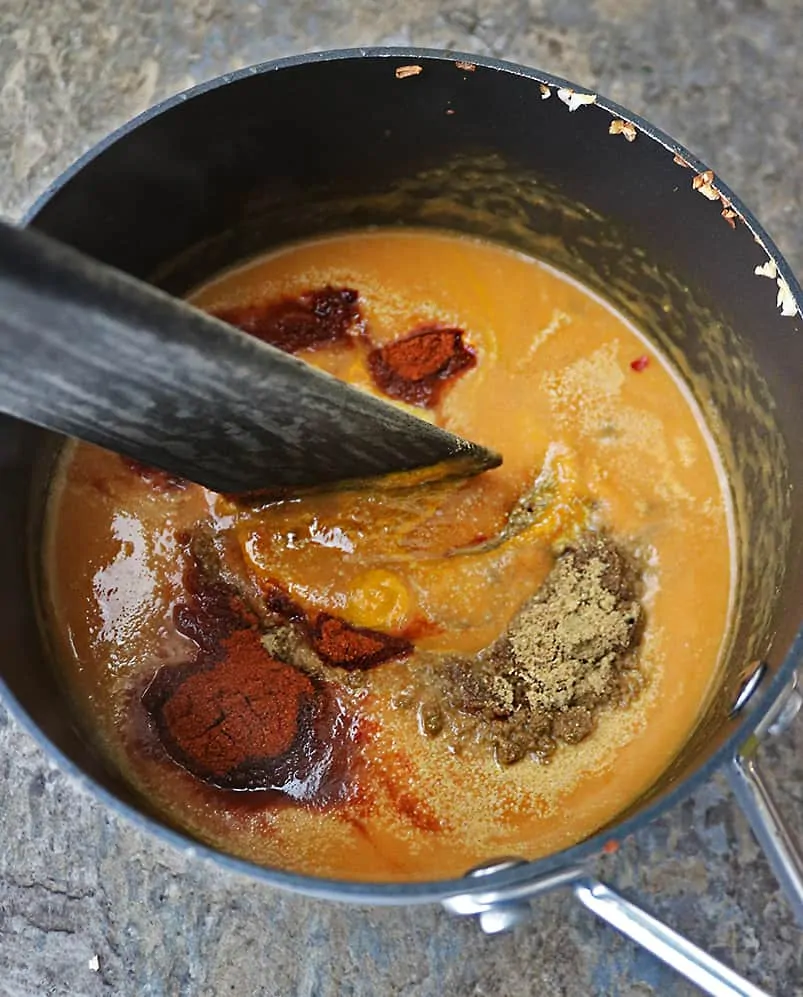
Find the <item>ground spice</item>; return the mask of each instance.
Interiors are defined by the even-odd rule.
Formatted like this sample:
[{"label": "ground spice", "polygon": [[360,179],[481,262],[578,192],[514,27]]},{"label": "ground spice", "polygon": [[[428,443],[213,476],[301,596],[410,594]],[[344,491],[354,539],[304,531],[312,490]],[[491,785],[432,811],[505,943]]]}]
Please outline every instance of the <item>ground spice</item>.
[{"label": "ground spice", "polygon": [[459,744],[463,717],[470,717],[474,738],[491,747],[502,764],[511,764],[529,754],[544,762],[554,753],[558,742],[579,743],[595,729],[597,711],[608,704],[629,702],[643,685],[635,653],[640,635],[642,612],[637,596],[637,573],[623,551],[606,536],[586,534],[576,546],[565,551],[534,598],[518,613],[501,639],[473,659],[454,658],[434,665],[434,678],[441,691],[440,703],[425,702],[428,723],[420,725],[427,736],[438,736],[449,716]]},{"label": "ground spice", "polygon": [[208,658],[220,656],[223,640],[237,630],[256,625],[257,617],[240,593],[224,581],[214,566],[218,556],[211,538],[204,533],[198,532],[188,539],[187,561],[183,576],[183,586],[186,600],[176,605],[173,612],[174,623],[178,631],[195,642]]},{"label": "ground spice", "polygon": [[436,405],[447,384],[476,365],[476,353],[463,343],[463,333],[461,329],[432,326],[415,331],[407,336],[372,350],[368,357],[368,364],[375,385],[387,395],[418,406],[429,407]]},{"label": "ground spice", "polygon": [[198,778],[221,789],[271,789],[291,794],[298,801],[317,803],[341,796],[348,782],[350,738],[342,737],[335,751],[332,746],[333,730],[348,730],[348,721],[328,684],[266,650],[258,617],[248,601],[224,576],[220,551],[208,531],[200,530],[185,538],[187,563],[183,576],[185,600],[174,609],[175,627],[197,645],[197,652],[187,664],[161,666],[142,696],[143,705],[168,756]]},{"label": "ground spice", "polygon": [[508,634],[514,675],[527,684],[527,697],[533,709],[550,712],[567,710],[571,706],[593,702],[610,688],[618,658],[630,649],[641,614],[640,604],[635,600],[623,555],[600,537],[587,537],[580,546],[565,553],[558,561],[545,584],[532,602],[517,617]]},{"label": "ground spice", "polygon": [[404,659],[412,653],[413,645],[404,638],[365,628],[353,626],[337,617],[320,612],[310,628],[312,646],[319,657],[327,664],[350,671],[367,670],[392,659]]},{"label": "ground spice", "polygon": [[322,612],[310,616],[277,584],[263,587],[262,593],[268,613],[277,620],[278,625],[271,626],[263,636],[263,642],[269,651],[282,659],[299,665],[305,671],[322,674],[320,664],[351,671],[364,671],[390,660],[407,658],[415,648],[409,638],[354,625],[336,616]]},{"label": "ground spice", "polygon": [[190,667],[163,666],[157,673],[142,699],[146,709],[155,722],[163,744],[170,756],[197,777],[222,788],[268,788],[285,779],[290,755],[302,736],[315,709],[316,691],[310,678],[293,667],[270,657],[263,647],[257,629],[242,629],[223,640],[219,659],[210,664],[203,653]]},{"label": "ground spice", "polygon": [[350,343],[353,332],[361,330],[361,321],[357,290],[327,286],[321,289],[267,303],[249,305],[220,310],[212,314],[218,318],[288,353],[311,350],[340,343]]}]

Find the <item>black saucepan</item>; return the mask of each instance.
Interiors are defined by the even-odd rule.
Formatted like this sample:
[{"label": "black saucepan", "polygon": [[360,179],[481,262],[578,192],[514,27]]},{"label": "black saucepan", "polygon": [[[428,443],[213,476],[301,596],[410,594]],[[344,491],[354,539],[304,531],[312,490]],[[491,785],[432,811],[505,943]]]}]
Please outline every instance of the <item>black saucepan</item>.
[{"label": "black saucepan", "polygon": [[[790,684],[803,655],[803,390],[803,326],[800,287],[770,239],[730,190],[678,144],[620,106],[556,78],[523,67],[448,53],[378,49],[315,54],[254,67],[202,85],[149,111],[92,150],[48,190],[29,214],[28,223],[108,263],[178,294],[222,268],[291,238],[377,223],[443,227],[487,237],[548,260],[603,294],[658,342],[678,366],[708,415],[732,482],[740,573],[730,645],[719,684],[682,752],[655,786],[613,825],[568,851],[534,862],[503,861],[464,879],[403,885],[325,881],[255,866],[209,851],[214,860],[271,884],[323,898],[378,903],[445,902],[453,911],[479,914],[487,931],[515,921],[517,903],[545,887],[569,883],[581,899],[606,917],[604,888],[584,875],[582,861],[676,803],[720,766],[725,766],[800,914],[803,902],[796,852],[764,791],[750,748],[765,730],[785,722],[800,701]],[[53,438],[7,418],[0,422],[4,542],[0,551],[1,693],[13,713],[61,765],[113,808],[182,849],[189,840],[144,810],[117,777],[99,764],[67,715],[38,635],[30,589],[24,582],[36,546],[37,452]]]}]

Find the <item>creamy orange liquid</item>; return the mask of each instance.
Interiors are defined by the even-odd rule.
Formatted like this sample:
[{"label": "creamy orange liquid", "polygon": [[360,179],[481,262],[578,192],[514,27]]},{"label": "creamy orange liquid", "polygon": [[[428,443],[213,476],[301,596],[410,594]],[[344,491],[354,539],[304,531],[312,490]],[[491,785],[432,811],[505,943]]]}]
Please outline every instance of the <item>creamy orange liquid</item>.
[{"label": "creamy orange liquid", "polygon": [[[110,760],[159,811],[203,840],[254,861],[318,875],[370,880],[432,879],[454,875],[498,855],[537,858],[579,841],[613,818],[654,782],[688,737],[715,678],[728,616],[732,576],[728,502],[721,467],[691,396],[655,349],[602,301],[545,265],[490,244],[438,233],[381,231],[341,235],[284,249],[210,283],[193,297],[196,305],[215,310],[331,285],[357,288],[371,338],[384,343],[432,321],[463,329],[478,365],[447,388],[438,407],[416,412],[504,454],[504,466],[468,482],[415,496],[361,493],[317,496],[248,513],[194,485],[182,491],[157,491],[113,455],[84,444],[67,447],[51,497],[46,564],[51,638],[68,687],[87,728]],[[330,612],[358,625],[394,632],[417,630],[416,646],[428,651],[477,651],[496,637],[549,572],[553,540],[590,523],[626,540],[645,565],[647,623],[640,658],[647,688],[631,706],[602,713],[596,733],[578,745],[562,746],[548,766],[527,759],[506,769],[481,752],[454,755],[439,739],[422,738],[414,712],[397,708],[396,697],[415,679],[415,659],[378,666],[350,696],[372,732],[361,744],[358,793],[329,808],[278,805],[208,788],[153,748],[137,696],[160,663],[187,659],[189,642],[172,628],[172,607],[181,598],[182,563],[176,534],[207,517],[235,536],[250,576],[258,585],[278,581],[305,610]],[[498,532],[515,501],[547,463],[561,482],[547,516],[514,540],[482,555],[453,555],[455,550]],[[363,350],[332,348],[301,356],[373,392]],[[646,355],[648,366],[635,371],[630,363]]]}]

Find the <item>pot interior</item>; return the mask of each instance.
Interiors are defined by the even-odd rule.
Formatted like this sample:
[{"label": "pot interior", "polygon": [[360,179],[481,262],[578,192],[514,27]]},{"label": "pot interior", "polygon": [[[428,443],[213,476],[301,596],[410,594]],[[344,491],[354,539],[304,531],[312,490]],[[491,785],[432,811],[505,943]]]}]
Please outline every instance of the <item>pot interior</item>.
[{"label": "pot interior", "polygon": [[[606,297],[668,353],[700,402],[727,468],[733,494],[739,570],[730,640],[718,690],[704,708],[698,726],[671,768],[633,810],[639,810],[709,758],[734,729],[731,711],[750,663],[765,659],[771,672],[779,670],[799,628],[803,577],[803,454],[800,450],[803,399],[794,373],[803,369],[803,329],[799,318],[782,317],[775,305],[776,283],[753,273],[768,257],[748,224],[720,217],[723,207],[692,188],[696,170],[680,164],[640,121],[635,142],[608,132],[619,111],[601,100],[571,112],[547,77],[491,64],[463,70],[449,58],[373,55],[297,60],[206,89],[140,121],[84,162],[44,200],[31,223],[108,263],[181,294],[231,264],[290,240],[337,230],[374,225],[430,226],[484,236],[550,262]],[[0,424],[5,543],[0,554],[0,617],[6,644],[0,674],[36,726],[70,759],[119,798],[131,802],[128,790],[95,759],[68,714],[42,648],[26,577],[37,546],[38,512],[43,484],[42,458],[57,442],[49,435],[5,418]],[[421,65],[421,73],[397,78],[398,66]],[[538,80],[551,83],[546,100]]]}]

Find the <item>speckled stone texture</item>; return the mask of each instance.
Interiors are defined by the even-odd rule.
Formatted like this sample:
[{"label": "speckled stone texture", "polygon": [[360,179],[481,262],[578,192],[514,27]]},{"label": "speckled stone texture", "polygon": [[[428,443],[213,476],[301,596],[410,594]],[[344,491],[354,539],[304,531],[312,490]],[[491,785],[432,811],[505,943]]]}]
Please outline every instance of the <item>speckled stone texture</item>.
[{"label": "speckled stone texture", "polygon": [[[13,218],[72,160],[118,124],[174,91],[245,64],[312,49],[378,43],[450,47],[524,61],[597,90],[648,116],[709,162],[758,214],[798,272],[803,271],[803,107],[800,66],[803,55],[803,0],[551,0],[409,0],[393,5],[376,0],[161,0],[1,0],[0,13],[0,210]],[[128,826],[50,767],[42,751],[0,710],[0,993],[9,997],[104,995],[246,995],[328,997],[355,994],[583,997],[679,997],[697,992],[560,893],[534,903],[532,922],[506,937],[483,938],[474,924],[458,922],[436,909],[384,910],[329,906],[269,890],[184,858]],[[602,865],[604,878],[776,995],[803,994],[803,940],[748,829],[721,782],[715,780],[667,817],[644,831]],[[790,822],[803,833],[803,721],[766,751]]]}]

